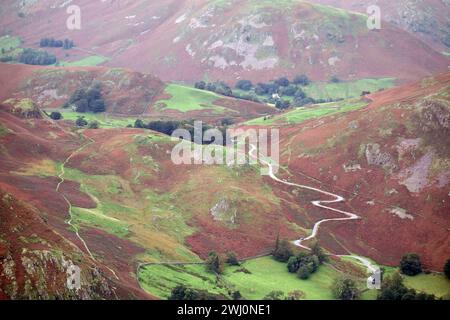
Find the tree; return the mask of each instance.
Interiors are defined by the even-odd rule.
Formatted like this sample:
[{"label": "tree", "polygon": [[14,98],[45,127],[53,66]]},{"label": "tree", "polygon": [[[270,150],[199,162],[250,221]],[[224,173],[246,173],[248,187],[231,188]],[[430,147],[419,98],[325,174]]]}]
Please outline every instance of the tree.
[{"label": "tree", "polygon": [[51,119],[55,120],[59,120],[63,117],[62,116],[60,112],[51,112],[50,117]]},{"label": "tree", "polygon": [[309,78],[305,75],[304,74],[302,75],[296,76],[293,81],[293,83],[299,85],[306,86],[310,84],[310,82]]},{"label": "tree", "polygon": [[448,280],[449,278],[450,280],[450,259],[448,259],[445,264],[444,267],[444,273]]},{"label": "tree", "polygon": [[286,77],[282,77],[276,80],[275,81],[276,84],[283,87],[286,87],[290,85],[290,82]]},{"label": "tree", "polygon": [[232,299],[235,300],[241,300],[242,298],[242,296],[240,292],[238,291],[234,291],[232,294]]},{"label": "tree", "polygon": [[307,265],[301,265],[297,271],[297,275],[300,279],[304,280],[308,279],[311,273],[310,267]]},{"label": "tree", "polygon": [[288,271],[291,273],[296,273],[298,271],[299,267],[299,261],[297,257],[295,256],[291,256],[288,261],[287,264]]},{"label": "tree", "polygon": [[80,100],[79,100],[74,103],[76,112],[83,113],[87,112],[89,109],[89,104],[87,99],[82,99]]},{"label": "tree", "polygon": [[206,87],[206,83],[204,81],[200,81],[195,83],[195,88],[202,90],[204,90]]},{"label": "tree", "polygon": [[230,251],[230,252],[227,253],[226,262],[230,265],[235,266],[239,266],[240,264],[237,257],[235,253]]},{"label": "tree", "polygon": [[422,267],[419,255],[414,253],[409,253],[404,255],[401,259],[400,264],[400,269],[403,274],[411,276],[414,276],[422,272]]},{"label": "tree", "polygon": [[134,128],[144,128],[144,126],[145,126],[143,121],[141,119],[137,119],[134,124]]},{"label": "tree", "polygon": [[288,109],[290,106],[290,102],[286,100],[278,100],[275,105],[276,108],[282,110]]},{"label": "tree", "polygon": [[236,83],[235,87],[242,90],[247,91],[251,90],[253,87],[253,85],[251,81],[249,80],[240,80]]},{"label": "tree", "polygon": [[88,128],[91,129],[98,129],[99,127],[99,122],[95,120],[94,120],[90,122],[89,123]]},{"label": "tree", "polygon": [[284,240],[280,241],[277,237],[277,240],[276,247],[273,253],[273,256],[275,260],[282,262],[286,262],[288,261],[290,257],[294,255],[291,246],[288,241]]},{"label": "tree", "polygon": [[77,120],[75,121],[77,122],[75,122],[78,127],[83,127],[87,125],[88,123],[85,118],[84,116],[78,116]]},{"label": "tree", "polygon": [[297,91],[298,90],[296,86],[292,85],[290,85],[286,87],[282,90],[282,95],[289,96],[295,96],[295,95]]},{"label": "tree", "polygon": [[316,256],[318,258],[319,264],[321,264],[327,261],[328,258],[323,249],[322,249],[317,241],[316,241],[312,244],[311,249],[311,254]]},{"label": "tree", "polygon": [[106,109],[105,103],[103,99],[98,99],[89,102],[89,110],[95,113],[104,112]]},{"label": "tree", "polygon": [[215,251],[209,253],[206,263],[207,269],[212,272],[218,274],[222,274],[224,270],[224,262],[222,258]]},{"label": "tree", "polygon": [[335,75],[336,76],[333,76],[330,78],[330,82],[333,83],[338,83],[342,81]]},{"label": "tree", "polygon": [[360,291],[358,289],[355,281],[349,278],[339,278],[334,282],[331,289],[332,289],[333,294],[336,299],[345,300],[354,300],[358,299],[360,295]]},{"label": "tree", "polygon": [[271,291],[262,299],[265,300],[284,300],[285,298],[285,296],[283,292],[281,291]]}]

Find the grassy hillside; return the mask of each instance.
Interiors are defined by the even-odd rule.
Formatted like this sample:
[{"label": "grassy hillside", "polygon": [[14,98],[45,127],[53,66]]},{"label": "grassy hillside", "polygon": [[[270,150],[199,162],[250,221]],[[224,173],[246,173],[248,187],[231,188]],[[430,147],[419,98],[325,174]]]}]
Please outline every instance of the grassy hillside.
[{"label": "grassy hillside", "polygon": [[229,292],[239,291],[245,299],[262,299],[270,292],[276,290],[282,291],[286,294],[298,290],[303,291],[305,299],[333,299],[330,289],[334,279],[340,276],[339,272],[328,266],[323,265],[307,280],[301,280],[287,271],[286,264],[278,262],[269,257],[264,257],[247,261],[240,266],[227,267],[224,276],[219,278],[207,271],[204,265],[192,265],[178,266],[156,265],[143,267],[139,275],[142,286],[149,292],[163,299],[169,296],[172,288],[177,285],[182,284],[198,289],[202,289],[229,297]]},{"label": "grassy hillside", "polygon": [[224,108],[213,103],[222,97],[214,93],[208,91],[200,90],[190,87],[174,84],[169,84],[165,90],[166,94],[170,95],[170,98],[160,100],[156,102],[163,105],[162,109],[170,109],[184,112],[201,110],[208,109],[213,112],[220,113],[224,112]]},{"label": "grassy hillside", "polygon": [[324,116],[333,115],[359,109],[367,105],[369,103],[356,99],[344,101],[320,104],[304,108],[298,108],[279,115],[267,117],[263,117],[248,121],[246,124],[251,125],[283,125],[298,124],[311,119],[316,119]]}]

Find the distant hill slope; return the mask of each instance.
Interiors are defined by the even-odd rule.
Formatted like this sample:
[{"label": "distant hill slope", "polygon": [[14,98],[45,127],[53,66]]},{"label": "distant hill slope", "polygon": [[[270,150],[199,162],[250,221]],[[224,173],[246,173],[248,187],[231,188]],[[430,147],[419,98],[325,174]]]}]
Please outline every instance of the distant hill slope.
[{"label": "distant hill slope", "polygon": [[[449,256],[450,235],[448,214],[450,210],[449,190],[450,184],[450,72],[412,84],[376,93],[368,96],[373,101],[366,106],[347,113],[331,112],[332,116],[316,118],[296,124],[286,125],[280,120],[273,125],[281,128],[281,150],[285,150],[281,162],[288,167],[290,180],[323,187],[346,197],[345,207],[361,216],[363,220],[346,223],[332,223],[321,226],[320,241],[336,252],[357,252],[385,264],[397,264],[402,254],[406,252],[416,252],[420,254],[426,266],[434,270],[440,270]],[[320,217],[333,215],[308,205],[308,214]]]},{"label": "distant hill slope", "polygon": [[204,78],[228,81],[233,84],[239,78],[263,81],[282,76],[293,76],[299,73],[306,73],[316,80],[327,80],[334,75],[344,78],[391,77],[403,79],[415,79],[438,72],[447,71],[448,59],[405,31],[387,23],[378,31],[369,31],[366,26],[366,16],[331,7],[294,0],[275,1],[235,0],[194,1],[190,0],[138,1],[93,1],[83,0],[77,2],[82,11],[82,30],[70,31],[65,26],[68,15],[64,12],[70,3],[62,0],[54,1],[27,2],[23,7],[22,2],[9,0],[3,6],[0,31],[22,37],[26,46],[36,46],[42,37],[71,38],[78,47],[68,51],[59,49],[53,50],[61,60],[75,61],[90,56],[94,62],[114,66],[121,66],[140,71],[151,72],[165,80],[196,81]]},{"label": "distant hill slope", "polygon": [[424,41],[439,52],[450,52],[450,33],[449,22],[450,2],[447,0],[398,0],[394,1],[388,0],[381,0],[375,2],[371,0],[310,0],[314,3],[326,4],[358,12],[366,13],[367,8],[371,5],[376,4],[381,8],[382,19],[395,25],[402,29],[406,30]]},{"label": "distant hill slope", "polygon": [[182,120],[193,119],[215,122],[225,118],[231,118],[235,121],[246,120],[277,112],[275,108],[262,104],[223,96],[210,92],[173,84],[166,84],[154,76],[131,71],[126,69],[101,67],[45,67],[16,64],[0,64],[0,102],[4,102],[10,99],[30,99],[42,109],[61,108],[77,89],[86,89],[98,82],[101,86],[101,91],[106,103],[106,113],[115,116],[133,118],[157,118]]}]

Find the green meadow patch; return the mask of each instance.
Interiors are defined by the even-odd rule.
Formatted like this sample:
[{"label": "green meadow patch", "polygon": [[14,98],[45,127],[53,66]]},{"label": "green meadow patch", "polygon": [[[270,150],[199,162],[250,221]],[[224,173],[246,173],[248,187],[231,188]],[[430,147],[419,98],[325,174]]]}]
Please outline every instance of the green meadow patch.
[{"label": "green meadow patch", "polygon": [[70,62],[60,62],[59,66],[71,67],[92,66],[96,66],[101,64],[107,61],[109,59],[105,57],[98,55],[92,55],[85,58],[76,61]]},{"label": "green meadow patch", "polygon": [[181,112],[185,112],[209,109],[214,111],[217,113],[222,113],[226,108],[216,105],[215,102],[222,97],[212,92],[197,89],[176,84],[169,84],[164,91],[172,97],[158,101],[157,104],[164,105],[164,109],[169,109],[176,110]]},{"label": "green meadow patch", "polygon": [[231,292],[239,291],[244,298],[253,300],[262,299],[270,292],[276,290],[288,294],[294,291],[300,291],[304,293],[304,298],[312,300],[321,299],[333,299],[330,288],[334,281],[340,276],[339,272],[327,265],[323,265],[307,280],[301,280],[295,274],[289,273],[285,263],[278,262],[269,257],[263,257],[250,260],[239,266],[227,266],[224,275],[218,277],[207,271],[205,265],[152,265],[141,268],[138,278],[145,290],[159,298],[166,299],[170,296],[171,290],[176,286],[182,284],[197,289],[206,290],[213,293],[229,297]]},{"label": "green meadow patch", "polygon": [[[75,121],[80,116],[84,116],[88,122],[94,121],[94,120],[98,122],[101,128],[123,128],[129,125],[133,125],[136,119],[137,118],[119,117],[112,116],[106,113],[80,113],[73,111],[69,109],[62,109],[58,110],[62,115],[64,120],[68,120]],[[46,111],[48,112],[55,111],[50,109]]]},{"label": "green meadow patch", "polygon": [[271,117],[263,117],[251,120],[245,123],[249,125],[275,125],[298,124],[311,119],[347,112],[359,109],[366,106],[368,103],[360,100],[351,100],[347,101],[343,101],[320,104],[309,107],[297,108],[280,115],[276,115]]}]

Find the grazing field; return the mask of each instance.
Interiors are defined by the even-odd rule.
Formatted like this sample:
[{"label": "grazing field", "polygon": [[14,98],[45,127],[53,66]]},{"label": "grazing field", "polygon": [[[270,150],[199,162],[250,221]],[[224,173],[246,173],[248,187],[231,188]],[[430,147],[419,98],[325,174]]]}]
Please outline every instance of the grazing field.
[{"label": "grazing field", "polygon": [[89,66],[96,66],[101,64],[107,61],[109,59],[105,57],[97,55],[93,55],[76,61],[70,62],[60,62],[60,66],[76,67]]},{"label": "grazing field", "polygon": [[165,94],[166,93],[172,97],[160,100],[157,102],[164,105],[164,108],[176,110],[182,112],[194,111],[198,110],[211,109],[217,112],[222,113],[224,110],[224,108],[220,106],[215,104],[215,100],[216,101],[221,98],[221,97],[214,93],[207,91],[197,89],[175,84],[169,84],[165,90]]},{"label": "grazing field", "polygon": [[418,291],[423,291],[429,294],[433,294],[438,297],[442,297],[450,294],[450,280],[445,277],[444,275],[431,273],[432,274],[420,274],[412,277],[408,276],[404,276],[406,286],[416,289]]},{"label": "grazing field", "polygon": [[298,124],[308,120],[324,116],[332,115],[346,112],[359,109],[366,106],[368,103],[357,99],[343,101],[327,103],[315,105],[311,107],[299,108],[289,111],[283,114],[270,117],[263,117],[248,121],[246,124],[251,125],[275,125]]},{"label": "grazing field", "polygon": [[323,265],[307,280],[301,280],[294,274],[288,272],[285,263],[278,262],[269,257],[263,257],[250,260],[239,266],[227,266],[224,275],[219,278],[207,271],[205,265],[186,265],[182,266],[154,265],[143,267],[139,275],[139,281],[146,290],[157,297],[165,299],[169,297],[172,288],[181,284],[194,288],[206,290],[212,293],[219,294],[229,297],[230,292],[239,291],[245,299],[262,299],[270,292],[276,290],[282,291],[286,294],[296,291],[302,291],[305,299],[333,299],[330,287],[335,279],[341,276],[339,272],[327,265]]},{"label": "grazing field", "polygon": [[[133,125],[136,119],[137,118],[119,117],[115,117],[110,115],[106,113],[80,113],[67,109],[58,110],[62,115],[64,120],[76,121],[79,116],[84,116],[88,122],[94,121],[98,122],[101,128],[122,128],[128,125]],[[49,113],[54,110],[50,109],[46,111]]]},{"label": "grazing field", "polygon": [[313,83],[303,88],[303,89],[307,96],[316,99],[344,99],[360,97],[363,91],[375,92],[381,89],[385,89],[393,87],[395,84],[395,78],[382,78],[380,79],[362,79],[354,81],[348,81],[335,83],[321,82]]}]

